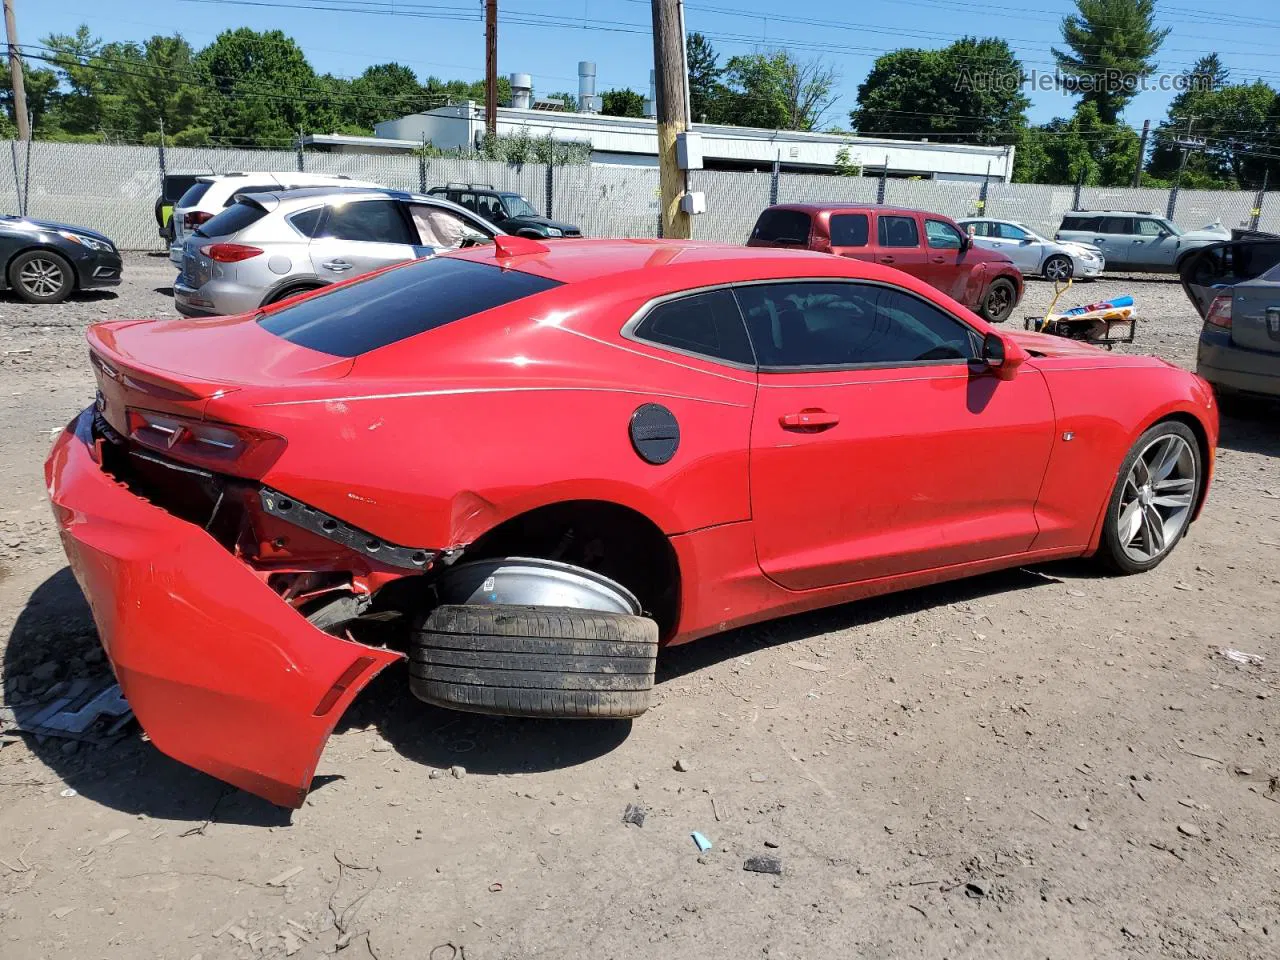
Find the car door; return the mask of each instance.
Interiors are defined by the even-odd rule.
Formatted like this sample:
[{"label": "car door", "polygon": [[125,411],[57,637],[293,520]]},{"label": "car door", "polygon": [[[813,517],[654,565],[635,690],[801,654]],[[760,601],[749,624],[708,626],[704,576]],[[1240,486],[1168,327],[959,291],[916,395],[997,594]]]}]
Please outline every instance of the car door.
[{"label": "car door", "polygon": [[1038,274],[1044,255],[1044,244],[1038,241],[1023,229],[1013,224],[1000,222],[994,225],[998,231],[1001,242],[1000,252],[1009,257],[1018,269],[1025,274]]},{"label": "car door", "polygon": [[925,216],[924,222],[927,251],[924,279],[933,286],[959,302],[963,302],[971,266],[965,262],[962,254],[963,236],[951,223]]},{"label": "car door", "polygon": [[1177,257],[1180,246],[1177,237],[1158,219],[1146,217],[1139,217],[1134,219],[1136,232],[1130,243],[1130,266],[1165,269],[1173,265]]},{"label": "car door", "polygon": [[866,212],[849,212],[847,213],[832,213],[829,218],[830,253],[857,260],[872,262],[876,259],[876,250],[870,243],[870,218]]},{"label": "car door", "polygon": [[326,215],[308,249],[315,274],[322,279],[331,282],[362,274],[379,268],[425,255],[431,251],[417,246],[417,236],[400,202],[381,198],[354,198],[329,204]]},{"label": "car door", "polygon": [[895,286],[861,281],[797,281],[743,285],[735,290],[759,363],[759,385],[751,436],[751,503],[758,562],[765,574],[788,589],[804,590],[1016,554],[1027,550],[1036,535],[1035,504],[1054,436],[1054,417],[1043,375],[1027,364],[1009,380],[970,371],[969,360],[980,351],[981,338],[975,329],[930,301]]},{"label": "car door", "polygon": [[918,218],[910,214],[881,214],[877,215],[877,241],[876,262],[893,267],[925,280],[928,272],[926,251],[921,242],[921,232]]},{"label": "car door", "polygon": [[1098,230],[1091,242],[1102,250],[1109,266],[1129,266],[1132,261],[1132,250],[1133,240],[1138,239],[1134,234],[1135,228],[1132,217],[1107,216],[1100,218]]}]

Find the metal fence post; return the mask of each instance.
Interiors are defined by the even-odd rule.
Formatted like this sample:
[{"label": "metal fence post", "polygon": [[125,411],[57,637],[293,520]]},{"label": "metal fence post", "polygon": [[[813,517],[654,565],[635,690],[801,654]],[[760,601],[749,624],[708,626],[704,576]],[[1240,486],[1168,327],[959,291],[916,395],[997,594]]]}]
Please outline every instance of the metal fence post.
[{"label": "metal fence post", "polygon": [[977,208],[977,216],[982,217],[988,215],[987,206],[989,182],[989,178],[984,178],[980,188],[980,193],[979,198],[976,204]]},{"label": "metal fence post", "polygon": [[25,202],[23,197],[22,180],[18,170],[17,140],[10,140],[13,173],[14,177],[15,192],[18,203],[18,213],[25,216]]},{"label": "metal fence post", "polygon": [[774,206],[778,202],[780,179],[780,150],[772,165],[769,204]]},{"label": "metal fence post", "polygon": [[1172,221],[1174,218],[1180,186],[1176,185],[1170,190],[1166,212],[1166,219]]},{"label": "metal fence post", "polygon": [[29,197],[32,145],[32,138],[28,138],[26,142],[26,153],[24,167],[22,198],[22,214],[24,217],[29,215]]},{"label": "metal fence post", "polygon": [[548,219],[554,219],[553,212],[554,172],[554,149],[545,168],[545,191],[546,195],[545,204],[545,214]]},{"label": "metal fence post", "polygon": [[1081,197],[1084,178],[1084,172],[1082,170],[1074,186],[1072,210],[1081,210]]},{"label": "metal fence post", "polygon": [[426,139],[424,135],[421,145],[418,160],[419,192],[425,194],[427,190],[427,171],[426,148]]},{"label": "metal fence post", "polygon": [[887,176],[889,161],[888,155],[886,155],[884,165],[881,170],[878,186],[876,203],[880,205],[884,204],[887,190]]},{"label": "metal fence post", "polygon": [[1264,167],[1264,175],[1262,184],[1256,195],[1252,210],[1249,229],[1254,230],[1258,229],[1262,207],[1265,200],[1266,191],[1268,179],[1268,170]]},{"label": "metal fence post", "polygon": [[300,126],[298,133],[296,155],[297,169],[299,173],[305,171],[303,138],[303,131]]}]

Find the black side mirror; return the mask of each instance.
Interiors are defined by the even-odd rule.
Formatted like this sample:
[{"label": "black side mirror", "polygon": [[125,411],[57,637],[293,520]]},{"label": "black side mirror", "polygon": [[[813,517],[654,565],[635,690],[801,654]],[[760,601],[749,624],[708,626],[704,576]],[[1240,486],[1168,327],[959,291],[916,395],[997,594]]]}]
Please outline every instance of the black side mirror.
[{"label": "black side mirror", "polygon": [[960,243],[959,250],[962,254],[971,248],[973,243],[972,239],[969,235],[962,233]]}]

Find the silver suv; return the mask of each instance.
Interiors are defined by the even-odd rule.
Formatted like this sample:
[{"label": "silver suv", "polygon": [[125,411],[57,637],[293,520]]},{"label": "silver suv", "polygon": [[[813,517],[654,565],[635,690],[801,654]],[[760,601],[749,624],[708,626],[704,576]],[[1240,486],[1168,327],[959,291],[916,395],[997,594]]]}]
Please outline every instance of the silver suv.
[{"label": "silver suv", "polygon": [[237,195],[234,203],[195,230],[185,240],[181,272],[173,285],[176,311],[186,316],[209,316],[242,313],[285,298],[388,265],[422,257],[466,245],[488,242],[502,231],[466,209],[439,198],[393,190],[317,187],[278,192]]},{"label": "silver suv", "polygon": [[1108,270],[1155,272],[1177,272],[1184,257],[1192,251],[1208,244],[1231,239],[1231,233],[1219,222],[1196,231],[1183,232],[1168,219],[1149,213],[1129,211],[1074,211],[1065,215],[1054,239],[1060,241],[1071,241],[1093,245],[1103,252]]}]

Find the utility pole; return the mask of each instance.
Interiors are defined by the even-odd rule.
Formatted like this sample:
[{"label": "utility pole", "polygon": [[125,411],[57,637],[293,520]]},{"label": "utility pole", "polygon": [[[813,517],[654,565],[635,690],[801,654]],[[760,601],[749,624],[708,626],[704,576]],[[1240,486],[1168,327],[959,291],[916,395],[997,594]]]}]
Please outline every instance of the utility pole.
[{"label": "utility pole", "polygon": [[30,123],[25,92],[22,63],[19,53],[19,44],[12,0],[3,0],[3,6],[13,98],[14,117],[19,139],[29,141],[31,136]]},{"label": "utility pole", "polygon": [[688,111],[684,49],[685,40],[681,28],[682,17],[678,0],[652,0],[652,14],[656,91],[657,132],[660,179],[661,224],[663,237],[672,238],[691,238],[691,217],[679,206],[685,190],[685,179],[677,163],[677,135],[686,132]]},{"label": "utility pole", "polygon": [[497,108],[497,0],[485,0],[486,40],[485,118],[485,130],[488,137],[496,135]]},{"label": "utility pole", "polygon": [[1144,163],[1150,128],[1150,119],[1145,119],[1140,140],[1140,145],[1134,172],[1132,185],[1135,189],[1140,186],[1140,176]]}]

